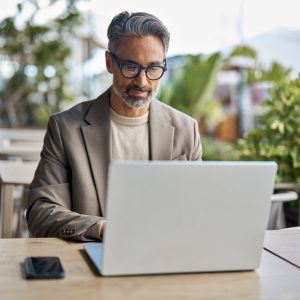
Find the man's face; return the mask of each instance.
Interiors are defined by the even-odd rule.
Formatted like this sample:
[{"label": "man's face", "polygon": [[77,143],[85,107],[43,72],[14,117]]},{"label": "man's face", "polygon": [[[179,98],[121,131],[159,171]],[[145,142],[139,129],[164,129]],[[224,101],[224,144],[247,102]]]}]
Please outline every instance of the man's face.
[{"label": "man's face", "polygon": [[[155,95],[159,84],[159,80],[151,80],[146,77],[145,70],[142,70],[137,77],[131,79],[125,78],[122,74],[120,68],[108,52],[106,58],[107,68],[109,72],[113,74],[113,90],[117,96],[123,100],[126,104],[128,106],[132,108],[142,108],[148,106],[151,100]],[[120,63],[129,62],[138,64],[143,67],[154,66],[164,66],[164,58],[165,60],[163,44],[160,39],[154,36],[141,37],[143,38],[135,37],[124,37],[117,43],[115,52],[115,54]]]}]

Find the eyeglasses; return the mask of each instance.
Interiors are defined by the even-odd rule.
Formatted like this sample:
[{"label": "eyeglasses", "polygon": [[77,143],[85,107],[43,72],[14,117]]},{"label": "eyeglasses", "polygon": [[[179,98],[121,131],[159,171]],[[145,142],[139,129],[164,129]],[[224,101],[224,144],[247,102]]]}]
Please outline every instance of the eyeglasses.
[{"label": "eyeglasses", "polygon": [[167,70],[166,61],[165,59],[164,62],[164,66],[154,65],[150,65],[146,67],[141,66],[140,64],[128,61],[122,62],[121,63],[119,59],[114,53],[110,52],[110,54],[112,58],[116,63],[120,69],[121,70],[121,74],[126,78],[131,79],[138,77],[141,71],[144,70],[147,78],[150,80],[157,80],[161,78],[166,70]]}]

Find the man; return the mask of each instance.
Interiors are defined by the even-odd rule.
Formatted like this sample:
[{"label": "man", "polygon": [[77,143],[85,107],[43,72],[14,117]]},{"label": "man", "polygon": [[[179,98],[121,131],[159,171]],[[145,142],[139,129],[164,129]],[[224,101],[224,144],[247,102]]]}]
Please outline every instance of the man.
[{"label": "man", "polygon": [[83,102],[66,111],[51,116],[48,126],[40,161],[29,191],[29,205],[27,213],[28,226],[32,235],[38,237],[55,237],[83,240],[101,239],[105,228],[106,186],[108,165],[111,160],[197,160],[201,158],[201,146],[197,123],[194,119],[160,102],[154,98],[160,79],[166,70],[166,54],[169,42],[169,32],[159,19],[151,14],[122,12],[113,19],[108,29],[109,44],[106,54],[106,66],[109,73],[113,74],[113,86],[95,100]]}]

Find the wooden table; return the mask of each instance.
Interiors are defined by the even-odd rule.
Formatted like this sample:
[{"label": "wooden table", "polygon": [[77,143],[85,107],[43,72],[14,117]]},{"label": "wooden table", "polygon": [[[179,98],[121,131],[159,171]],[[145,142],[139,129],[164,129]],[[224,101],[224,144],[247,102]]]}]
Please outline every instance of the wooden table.
[{"label": "wooden table", "polygon": [[45,129],[27,128],[0,128],[0,139],[4,139],[16,141],[43,141],[45,134],[46,130]]},{"label": "wooden table", "polygon": [[26,144],[17,144],[19,145],[13,144],[15,145],[0,146],[0,155],[1,159],[18,159],[26,161],[37,161],[40,159],[40,155],[42,148],[42,143],[28,144],[30,143]]},{"label": "wooden table", "polygon": [[38,162],[7,161],[0,161],[0,174],[1,192],[0,211],[1,215],[0,230],[0,237],[8,238],[12,236],[12,221],[14,200],[13,197],[13,190],[15,185],[26,185],[30,184],[33,178]]},{"label": "wooden table", "polygon": [[45,129],[18,129],[4,128],[0,128],[0,156],[2,159],[13,158],[19,158],[23,160],[35,161],[40,159],[40,153],[42,149],[44,136],[45,134]]},{"label": "wooden table", "polygon": [[300,227],[294,227],[292,228],[288,228],[284,230],[274,230],[268,231],[265,237],[264,244],[265,249],[287,261],[292,264],[296,266],[300,269]]},{"label": "wooden table", "polygon": [[[261,299],[299,299],[300,291],[300,270],[282,259],[266,251],[263,252],[261,267],[255,271],[171,275],[120,277],[106,278],[96,275],[91,265],[83,252],[83,243],[69,242],[57,239],[0,239],[0,292],[1,298],[6,300],[15,299],[29,300],[40,299],[46,300],[73,299],[98,299],[113,300],[120,299],[124,300],[129,299],[136,300],[147,299],[152,300],[159,299],[163,300],[172,299],[228,299]],[[66,273],[65,279],[43,280],[24,280],[22,276],[20,264],[26,256],[44,256],[56,255],[60,257]]]}]

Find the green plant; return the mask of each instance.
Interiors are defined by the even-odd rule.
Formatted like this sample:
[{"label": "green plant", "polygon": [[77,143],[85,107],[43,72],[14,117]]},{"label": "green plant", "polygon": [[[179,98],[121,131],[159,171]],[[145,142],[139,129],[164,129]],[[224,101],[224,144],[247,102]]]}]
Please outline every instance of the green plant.
[{"label": "green plant", "polygon": [[214,94],[217,82],[217,75],[222,66],[221,57],[218,52],[207,57],[200,55],[187,55],[184,66],[178,71],[175,79],[171,84],[162,86],[159,97],[164,102],[198,119],[203,118],[210,121],[215,126],[224,118],[221,105],[218,101],[214,101]]},{"label": "green plant", "polygon": [[[0,125],[4,126],[45,125],[50,114],[60,110],[62,102],[67,98],[65,86],[66,86],[67,60],[70,56],[71,50],[69,43],[74,30],[81,21],[81,16],[75,4],[80,0],[53,0],[49,1],[49,6],[44,7],[46,1],[32,0],[22,0],[17,6],[17,11],[15,15],[4,19],[0,22],[0,58],[3,64],[9,67],[10,73],[0,79]],[[65,4],[65,8],[61,10],[59,15],[43,23],[37,22],[37,18],[40,12],[46,10],[57,4]],[[28,18],[23,18],[28,12],[32,12]]]},{"label": "green plant", "polygon": [[229,57],[224,58],[224,63],[225,67],[229,67],[234,59],[239,58],[241,59],[240,63],[244,61],[248,66],[244,68],[245,74],[245,84],[250,85],[263,82],[267,82],[276,83],[290,78],[291,68],[286,68],[280,64],[276,62],[272,62],[268,67],[264,66],[259,62],[257,58],[257,54],[255,49],[247,45],[237,45],[232,51],[228,56]]},{"label": "green plant", "polygon": [[275,86],[270,92],[271,97],[264,104],[266,111],[262,116],[258,127],[246,134],[244,138],[239,141],[237,145],[237,152],[239,159],[252,160],[273,160],[277,162],[279,167],[277,178],[277,182],[287,182],[300,183],[300,77],[289,81],[282,81]]},{"label": "green plant", "polygon": [[287,80],[290,76],[291,70],[290,68],[286,68],[279,64],[280,63],[273,62],[270,66],[269,68],[258,67],[254,69],[251,69],[247,71],[247,77],[246,81],[248,85],[250,85],[261,82],[266,82],[275,83],[279,82],[283,80]]},{"label": "green plant", "polygon": [[230,61],[231,58],[238,57],[242,57],[249,58],[255,60],[256,60],[257,56],[256,50],[251,47],[247,45],[241,44],[242,45],[237,45],[231,52],[225,60],[226,62]]},{"label": "green plant", "polygon": [[202,136],[201,141],[203,153],[202,159],[206,161],[209,160],[217,161],[228,160],[236,160],[237,158],[235,150],[235,146],[231,143],[218,140],[212,137]]}]

